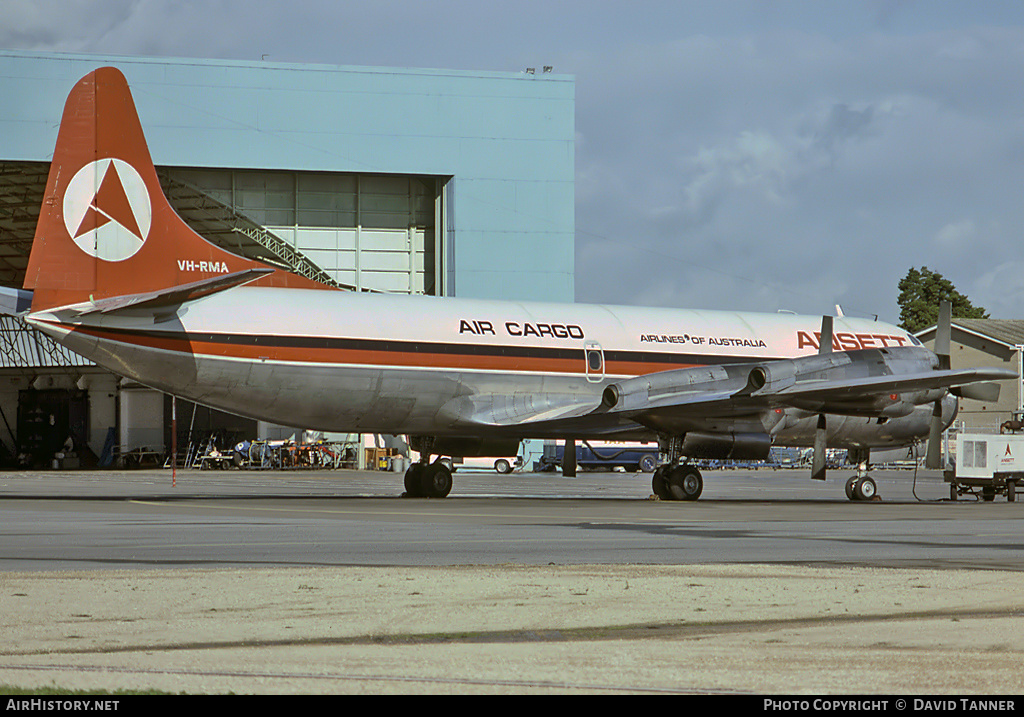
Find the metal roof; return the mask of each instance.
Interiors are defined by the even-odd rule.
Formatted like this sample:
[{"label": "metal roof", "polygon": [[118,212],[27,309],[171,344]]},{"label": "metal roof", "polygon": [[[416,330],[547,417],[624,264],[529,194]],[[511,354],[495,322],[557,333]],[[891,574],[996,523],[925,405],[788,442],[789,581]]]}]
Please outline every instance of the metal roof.
[{"label": "metal roof", "polygon": [[[1003,344],[1011,348],[1024,344],[1024,320],[984,319],[974,319],[954,318],[952,322],[952,326]],[[935,325],[916,333],[917,337],[923,340],[926,336],[930,339],[935,331]]]},{"label": "metal roof", "polygon": [[22,286],[45,189],[50,163],[36,162],[0,162],[0,284],[18,288]]},{"label": "metal roof", "polygon": [[48,336],[28,325],[19,317],[0,315],[0,368],[32,368],[79,367],[94,366],[93,362],[66,348]]},{"label": "metal roof", "polygon": [[969,331],[1003,343],[1009,346],[1024,345],[1024,320],[978,319],[955,319],[953,324]]}]

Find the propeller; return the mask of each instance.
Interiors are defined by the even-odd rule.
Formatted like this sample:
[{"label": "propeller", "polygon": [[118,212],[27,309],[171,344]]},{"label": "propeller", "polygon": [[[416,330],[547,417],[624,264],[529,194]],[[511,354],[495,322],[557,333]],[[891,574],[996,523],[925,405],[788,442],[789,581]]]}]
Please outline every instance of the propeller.
[{"label": "propeller", "polygon": [[[938,358],[938,369],[947,371],[951,366],[950,356],[951,334],[951,303],[947,300],[940,301],[933,351]],[[933,404],[932,416],[930,422],[928,444],[926,456],[926,467],[930,469],[941,469],[941,435],[943,430],[942,411],[942,400],[938,399]]]},{"label": "propeller", "polygon": [[822,317],[822,325],[819,343],[818,354],[828,354],[832,352],[833,348],[833,317],[826,315]]},{"label": "propeller", "polygon": [[933,352],[939,358],[939,370],[947,370],[951,368],[950,355],[951,347],[951,303],[947,300],[940,301]]},{"label": "propeller", "polygon": [[817,426],[815,434],[812,458],[811,478],[815,480],[826,480],[826,418],[824,414],[819,414],[817,418]]},{"label": "propeller", "polygon": [[[827,427],[825,414],[818,414],[812,457],[811,479],[824,481],[826,477]],[[833,317],[827,315],[822,317],[822,324],[819,342],[819,355],[832,353],[833,347]]]}]

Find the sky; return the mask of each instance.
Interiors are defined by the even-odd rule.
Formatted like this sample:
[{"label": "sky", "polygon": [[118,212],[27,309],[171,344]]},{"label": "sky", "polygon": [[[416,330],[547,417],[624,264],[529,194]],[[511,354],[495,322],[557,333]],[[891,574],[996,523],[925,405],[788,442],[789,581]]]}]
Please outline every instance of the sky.
[{"label": "sky", "polygon": [[925,266],[942,274],[993,318],[1024,319],[1024,3],[1019,0],[972,2],[938,0],[613,0],[409,0],[264,2],[240,0],[0,0],[0,49],[514,72],[547,65],[576,79],[576,300],[580,302],[820,314],[836,312],[898,322],[897,284],[910,268]]}]

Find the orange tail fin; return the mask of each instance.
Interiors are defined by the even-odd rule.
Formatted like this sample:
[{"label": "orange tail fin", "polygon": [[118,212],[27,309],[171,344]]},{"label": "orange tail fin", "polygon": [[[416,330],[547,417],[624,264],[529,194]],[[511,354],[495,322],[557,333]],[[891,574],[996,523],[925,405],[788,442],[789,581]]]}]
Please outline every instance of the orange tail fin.
[{"label": "orange tail fin", "polygon": [[[224,274],[267,265],[225,251],[196,234],[174,211],[162,192],[127,82],[119,69],[108,67],[95,70],[75,84],[66,103],[23,287],[34,290],[32,310],[36,311],[96,299],[157,291]],[[256,284],[322,289],[327,287],[279,269]]]}]

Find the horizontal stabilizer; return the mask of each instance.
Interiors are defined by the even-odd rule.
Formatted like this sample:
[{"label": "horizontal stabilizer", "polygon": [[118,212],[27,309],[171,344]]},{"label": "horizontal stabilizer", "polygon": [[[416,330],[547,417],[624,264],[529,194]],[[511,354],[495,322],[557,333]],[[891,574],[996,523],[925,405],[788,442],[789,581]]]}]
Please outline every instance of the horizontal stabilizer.
[{"label": "horizontal stabilizer", "polygon": [[194,300],[250,282],[274,272],[272,268],[253,268],[156,291],[101,299],[93,302],[93,308],[83,311],[82,314],[95,313],[111,313],[128,309],[153,309],[175,305]]}]

